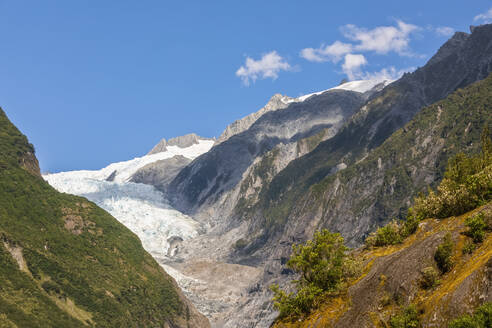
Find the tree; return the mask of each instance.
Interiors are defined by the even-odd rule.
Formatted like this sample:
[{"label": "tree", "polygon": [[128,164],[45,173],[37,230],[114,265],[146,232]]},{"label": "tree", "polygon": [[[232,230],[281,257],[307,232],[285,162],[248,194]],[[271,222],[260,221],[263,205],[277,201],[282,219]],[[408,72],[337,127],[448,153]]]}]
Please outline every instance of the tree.
[{"label": "tree", "polygon": [[297,289],[296,293],[287,293],[280,289],[278,285],[272,285],[274,307],[280,312],[280,317],[290,316],[297,317],[308,313],[319,304],[320,298],[328,292],[334,292],[340,289],[342,282],[349,277],[356,275],[358,273],[356,261],[352,258],[347,257],[348,248],[344,244],[344,240],[339,233],[332,233],[325,229],[315,232],[313,239],[308,241],[304,244],[294,245],[291,257],[286,265],[299,275],[299,279],[293,281],[296,285]]},{"label": "tree", "polygon": [[290,259],[287,263],[287,266],[296,272],[301,274],[301,278],[297,282],[298,286],[313,285],[325,291],[332,291],[337,289],[343,274],[343,270],[344,262],[348,248],[344,245],[344,240],[339,233],[330,233],[328,230],[324,229],[315,233],[313,240],[309,240],[306,244],[293,245],[293,251]]}]

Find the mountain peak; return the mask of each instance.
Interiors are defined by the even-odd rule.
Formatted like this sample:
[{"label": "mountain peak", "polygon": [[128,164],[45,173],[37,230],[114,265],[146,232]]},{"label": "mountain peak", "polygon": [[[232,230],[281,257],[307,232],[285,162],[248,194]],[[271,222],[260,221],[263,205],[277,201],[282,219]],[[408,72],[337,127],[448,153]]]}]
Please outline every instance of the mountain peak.
[{"label": "mountain peak", "polygon": [[147,155],[149,155],[167,151],[167,146],[176,146],[180,148],[187,148],[195,144],[199,144],[199,140],[209,140],[211,139],[200,137],[194,133],[190,133],[192,134],[188,134],[169,139],[168,141],[164,138],[157,144],[155,145]]}]

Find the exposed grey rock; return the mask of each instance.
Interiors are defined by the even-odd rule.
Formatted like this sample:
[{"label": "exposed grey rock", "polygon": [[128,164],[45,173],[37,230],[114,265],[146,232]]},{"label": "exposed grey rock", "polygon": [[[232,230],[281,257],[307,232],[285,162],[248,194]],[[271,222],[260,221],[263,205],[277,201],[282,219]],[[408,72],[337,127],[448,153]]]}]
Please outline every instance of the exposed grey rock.
[{"label": "exposed grey rock", "polygon": [[135,172],[130,181],[137,183],[142,183],[152,185],[161,191],[165,191],[168,184],[179,172],[183,168],[191,162],[191,160],[181,155],[176,155],[174,157],[157,161],[146,165]]},{"label": "exposed grey rock", "polygon": [[[212,148],[209,152],[202,155],[182,170],[170,185],[169,195],[177,208],[188,213],[196,213],[200,207],[209,207],[219,200],[221,195],[233,189],[241,180],[244,173],[256,158],[260,157],[281,143],[288,144],[313,135],[328,127],[338,131],[348,117],[358,110],[367,99],[367,95],[356,92],[341,90],[332,90],[319,95],[313,96],[303,102],[290,103],[288,107],[282,110],[271,111],[263,114],[249,129],[228,139]],[[221,216],[229,214],[221,213]]]},{"label": "exposed grey rock", "polygon": [[228,139],[234,135],[236,135],[250,128],[252,124],[258,120],[262,115],[268,112],[286,108],[291,100],[295,99],[279,94],[275,94],[269,101],[265,106],[258,111],[251,114],[243,118],[238,120],[227,126],[216,142],[218,144]]},{"label": "exposed grey rock", "polygon": [[193,133],[189,134],[169,139],[167,142],[164,138],[155,146],[152,149],[147,155],[155,154],[161,152],[167,151],[167,146],[177,146],[181,148],[186,148],[199,143],[199,140],[211,140],[208,138],[204,138],[197,135]]},{"label": "exposed grey rock", "polygon": [[191,133],[186,135],[173,138],[169,139],[168,143],[166,143],[170,146],[177,146],[181,148],[186,148],[191,146],[194,144],[198,144],[198,140],[204,138],[201,138],[195,134]]},{"label": "exposed grey rock", "polygon": [[106,178],[107,179],[105,180],[110,182],[114,181],[115,178],[117,173],[117,170],[115,170]]},{"label": "exposed grey rock", "polygon": [[160,142],[153,147],[147,154],[148,155],[154,154],[167,151],[167,142],[165,138],[162,138]]}]

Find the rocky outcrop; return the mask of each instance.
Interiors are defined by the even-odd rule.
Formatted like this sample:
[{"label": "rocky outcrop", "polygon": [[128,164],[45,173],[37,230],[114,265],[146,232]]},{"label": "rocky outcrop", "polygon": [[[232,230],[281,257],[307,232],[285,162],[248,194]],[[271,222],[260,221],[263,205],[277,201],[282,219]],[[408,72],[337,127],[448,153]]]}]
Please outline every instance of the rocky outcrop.
[{"label": "rocky outcrop", "polygon": [[198,140],[209,140],[211,139],[201,137],[193,133],[189,134],[173,138],[172,138],[167,141],[163,138],[159,143],[152,148],[147,155],[149,155],[167,151],[167,146],[176,146],[182,148],[186,148],[199,143]]},{"label": "rocky outcrop", "polygon": [[175,178],[179,171],[191,162],[191,160],[181,155],[177,155],[171,158],[157,161],[146,165],[138,170],[132,175],[131,182],[149,184],[154,186],[161,191],[165,191],[170,181]]},{"label": "rocky outcrop", "polygon": [[[211,208],[222,196],[238,185],[247,169],[254,161],[273,149],[276,145],[294,143],[301,139],[314,135],[327,128],[336,131],[344,124],[345,120],[358,110],[367,98],[368,94],[342,90],[333,90],[310,98],[302,102],[291,103],[286,109],[271,111],[262,115],[249,129],[215,146],[207,153],[198,158],[180,172],[170,185],[169,194],[176,207],[188,213],[197,213],[200,208]],[[214,213],[226,217],[230,213]]]},{"label": "rocky outcrop", "polygon": [[245,131],[250,128],[252,124],[258,120],[262,115],[268,112],[286,108],[291,102],[295,101],[295,98],[293,98],[279,94],[275,94],[268,102],[265,106],[258,111],[251,114],[243,118],[238,120],[227,126],[216,142],[218,144],[225,141],[231,137]]}]

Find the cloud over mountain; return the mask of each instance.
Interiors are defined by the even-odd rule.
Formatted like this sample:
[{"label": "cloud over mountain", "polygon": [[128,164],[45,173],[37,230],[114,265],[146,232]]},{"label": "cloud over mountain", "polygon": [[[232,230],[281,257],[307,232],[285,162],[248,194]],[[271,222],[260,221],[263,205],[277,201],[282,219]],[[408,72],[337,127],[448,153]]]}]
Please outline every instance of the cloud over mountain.
[{"label": "cloud over mountain", "polygon": [[286,71],[291,69],[290,64],[281,56],[275,51],[271,51],[271,52],[264,54],[258,61],[250,57],[247,57],[244,65],[239,68],[236,72],[236,76],[240,77],[244,84],[244,85],[248,86],[252,80],[253,83],[258,79],[263,79],[270,78],[274,80],[278,78],[278,73],[281,71]]}]

